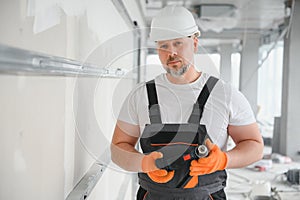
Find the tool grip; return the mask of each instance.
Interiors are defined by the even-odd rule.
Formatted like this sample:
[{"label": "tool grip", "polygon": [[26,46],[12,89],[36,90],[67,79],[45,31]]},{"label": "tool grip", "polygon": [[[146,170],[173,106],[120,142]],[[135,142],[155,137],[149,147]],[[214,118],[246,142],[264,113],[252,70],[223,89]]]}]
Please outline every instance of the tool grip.
[{"label": "tool grip", "polygon": [[155,161],[156,166],[160,169],[173,170],[173,168],[176,169],[176,165],[177,166],[184,163],[184,162],[189,160],[193,160],[205,157],[209,154],[209,151],[206,145],[200,145],[195,148],[190,153],[182,155],[180,159],[172,157],[169,158],[165,157],[157,159]]},{"label": "tool grip", "polygon": [[157,159],[155,161],[156,166],[160,169],[165,169],[171,164],[167,162],[167,159],[161,158]]}]

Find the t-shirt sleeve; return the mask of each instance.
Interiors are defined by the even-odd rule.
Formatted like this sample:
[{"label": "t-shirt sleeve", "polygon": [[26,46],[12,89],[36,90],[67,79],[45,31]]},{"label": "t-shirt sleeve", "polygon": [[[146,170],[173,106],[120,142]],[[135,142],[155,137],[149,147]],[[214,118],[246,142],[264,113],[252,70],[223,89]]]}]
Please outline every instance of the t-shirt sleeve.
[{"label": "t-shirt sleeve", "polygon": [[138,116],[136,111],[136,107],[133,105],[136,105],[134,101],[134,93],[131,92],[126,98],[123,103],[119,113],[118,120],[120,120],[131,124],[138,125]]},{"label": "t-shirt sleeve", "polygon": [[141,108],[139,106],[143,105],[144,103],[145,87],[145,82],[141,82],[141,83],[135,86],[135,87],[129,94],[124,101],[120,110],[119,117],[118,115],[118,120],[129,123],[135,125],[139,125],[140,120],[139,117]]},{"label": "t-shirt sleeve", "polygon": [[230,125],[239,126],[251,124],[255,122],[256,122],[256,120],[254,114],[248,101],[244,95],[241,92],[234,88],[232,88],[231,91],[230,111],[229,123]]}]

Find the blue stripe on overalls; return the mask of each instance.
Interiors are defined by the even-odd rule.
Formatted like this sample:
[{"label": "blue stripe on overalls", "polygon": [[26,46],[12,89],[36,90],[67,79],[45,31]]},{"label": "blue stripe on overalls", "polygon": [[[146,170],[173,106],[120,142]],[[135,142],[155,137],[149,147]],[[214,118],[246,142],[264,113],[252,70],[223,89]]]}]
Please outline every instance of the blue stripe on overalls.
[{"label": "blue stripe on overalls", "polygon": [[157,95],[154,79],[146,83],[149,106],[149,112],[150,124],[146,124],[145,128],[140,139],[140,143],[143,153],[147,154],[154,151],[162,152],[164,156],[160,161],[161,165],[159,168],[163,168],[167,170],[175,170],[174,176],[168,183],[157,183],[151,180],[146,173],[138,173],[140,188],[137,195],[137,199],[150,200],[197,200],[220,199],[227,199],[223,189],[226,185],[227,176],[225,170],[215,172],[211,174],[198,176],[198,183],[196,187],[187,189],[183,187],[188,183],[191,178],[189,175],[189,170],[191,159],[189,160],[184,159],[184,156],[195,150],[195,146],[203,144],[205,140],[208,136],[205,125],[201,125],[200,122],[205,104],[211,92],[218,80],[217,78],[211,76],[206,83],[201,91],[197,100],[193,107],[193,110],[189,118],[188,123],[172,124],[162,124]]}]

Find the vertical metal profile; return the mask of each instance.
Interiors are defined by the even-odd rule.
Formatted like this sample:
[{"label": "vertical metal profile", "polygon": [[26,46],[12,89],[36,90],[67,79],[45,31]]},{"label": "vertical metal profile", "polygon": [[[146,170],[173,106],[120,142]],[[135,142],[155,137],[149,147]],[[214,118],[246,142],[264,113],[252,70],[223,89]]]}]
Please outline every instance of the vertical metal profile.
[{"label": "vertical metal profile", "polygon": [[66,199],[67,200],[83,200],[87,199],[90,194],[103,174],[106,167],[103,165],[96,163],[94,163],[83,177],[75,187],[70,193]]},{"label": "vertical metal profile", "polygon": [[[86,200],[100,179],[106,167],[95,162],[89,170],[83,177],[71,192],[65,200]],[[140,60],[141,34],[137,22],[133,22],[130,17],[122,1],[123,0],[111,0],[120,14],[129,27],[133,29],[133,39],[134,37],[133,45],[133,49],[138,49],[134,53],[134,58],[133,62],[136,67],[137,65],[137,78],[138,83],[140,80]],[[137,187],[137,181],[136,177],[132,177],[132,199],[134,199]],[[120,70],[110,72],[105,74],[108,74],[125,75],[124,71]],[[124,188],[129,186],[124,182],[122,185],[122,193],[126,192],[126,188]],[[119,196],[123,196],[126,194],[119,194]]]},{"label": "vertical metal profile", "polygon": [[141,77],[140,62],[140,58],[141,50],[140,52],[141,46],[141,32],[140,30],[137,22],[132,20],[122,0],[112,0],[112,2],[125,22],[128,26],[130,28],[133,30],[133,34],[134,40],[133,45],[133,49],[137,49],[137,51],[135,53],[133,62],[137,67],[137,82],[140,82]]},{"label": "vertical metal profile", "polygon": [[137,32],[137,36],[135,41],[136,43],[137,48],[136,57],[137,74],[137,83],[140,83],[141,79],[140,76],[141,78],[141,67],[140,69],[141,61],[141,35],[138,24],[135,20],[134,24],[135,26],[135,32]]},{"label": "vertical metal profile", "polygon": [[[112,0],[113,3],[117,9],[124,20],[127,24],[133,31],[134,42],[133,45],[133,49],[135,49],[138,51],[135,51],[133,63],[137,68],[137,82],[138,84],[141,80],[141,70],[140,66],[141,62],[141,32],[140,30],[137,22],[132,20],[122,0]],[[132,189],[132,199],[135,199],[135,196],[137,188],[137,177],[132,176],[132,185],[131,183]]]}]

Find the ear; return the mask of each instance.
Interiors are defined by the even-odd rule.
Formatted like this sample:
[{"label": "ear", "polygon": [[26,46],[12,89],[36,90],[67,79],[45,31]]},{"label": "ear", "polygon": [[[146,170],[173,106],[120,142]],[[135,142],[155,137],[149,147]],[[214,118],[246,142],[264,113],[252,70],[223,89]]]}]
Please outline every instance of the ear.
[{"label": "ear", "polygon": [[199,42],[198,37],[194,37],[194,44],[193,42],[194,46],[194,53],[197,53],[198,51],[198,40]]}]

